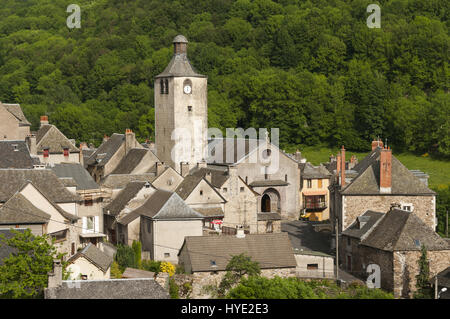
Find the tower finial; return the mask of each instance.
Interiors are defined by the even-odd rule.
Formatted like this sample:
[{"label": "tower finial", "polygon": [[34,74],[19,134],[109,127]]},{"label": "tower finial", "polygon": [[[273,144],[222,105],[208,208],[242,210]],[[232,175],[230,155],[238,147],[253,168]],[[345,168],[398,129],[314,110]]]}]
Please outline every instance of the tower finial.
[{"label": "tower finial", "polygon": [[174,46],[174,54],[186,54],[187,52],[187,48],[188,40],[182,35],[178,35],[174,38],[173,42]]}]

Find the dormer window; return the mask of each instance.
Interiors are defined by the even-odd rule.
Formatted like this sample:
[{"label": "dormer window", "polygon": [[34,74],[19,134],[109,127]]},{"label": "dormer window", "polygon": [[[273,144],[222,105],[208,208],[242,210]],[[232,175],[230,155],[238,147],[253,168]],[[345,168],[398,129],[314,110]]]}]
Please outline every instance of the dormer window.
[{"label": "dormer window", "polygon": [[43,152],[43,156],[44,158],[48,158],[49,156],[49,149],[47,148],[48,149],[44,149]]},{"label": "dormer window", "polygon": [[16,144],[12,144],[13,150],[14,151],[18,151],[18,145]]},{"label": "dormer window", "polygon": [[69,149],[68,148],[64,148],[63,153],[64,153],[64,157],[68,157],[69,155]]}]

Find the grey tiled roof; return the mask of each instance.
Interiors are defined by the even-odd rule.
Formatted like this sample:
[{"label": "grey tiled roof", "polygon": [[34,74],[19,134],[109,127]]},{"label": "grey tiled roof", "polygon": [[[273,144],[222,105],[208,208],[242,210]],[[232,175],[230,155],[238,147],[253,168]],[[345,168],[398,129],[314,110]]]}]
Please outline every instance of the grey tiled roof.
[{"label": "grey tiled roof", "polygon": [[25,141],[0,141],[0,168],[26,168],[30,169],[33,168],[33,159],[30,154],[28,147]]},{"label": "grey tiled roof", "polygon": [[289,184],[288,182],[280,180],[261,180],[259,181],[254,181],[249,184],[249,186],[254,187],[259,187],[276,186],[288,186]]},{"label": "grey tiled roof", "polygon": [[0,104],[4,106],[6,110],[16,117],[19,121],[20,125],[25,126],[31,126],[31,124],[26,118],[24,115],[22,110],[19,104],[9,104],[1,103],[0,101]]},{"label": "grey tiled roof", "polygon": [[444,270],[440,272],[437,276],[438,276],[438,285],[440,286],[444,286],[448,288],[450,288],[450,266]]},{"label": "grey tiled roof", "polygon": [[162,73],[156,76],[155,78],[166,77],[207,77],[204,75],[199,74],[191,64],[186,54],[174,54],[171,60],[167,66]]},{"label": "grey tiled roof", "polygon": [[68,191],[51,169],[0,169],[0,194],[0,202],[6,202],[17,191],[28,182],[32,182],[34,186],[38,188],[48,199],[55,203],[65,203],[79,201],[80,197]]},{"label": "grey tiled roof", "polygon": [[201,214],[206,217],[223,217],[224,215],[224,213],[221,207],[209,207],[207,208],[193,208],[195,211]]},{"label": "grey tiled roof", "polygon": [[123,134],[114,133],[108,140],[103,142],[95,152],[90,156],[86,162],[86,165],[92,166],[96,165],[100,167],[104,166],[118,150],[125,141],[125,135]]},{"label": "grey tiled roof", "polygon": [[113,257],[110,256],[104,253],[94,245],[90,242],[88,245],[78,252],[67,261],[72,264],[77,259],[80,257],[84,257],[85,258],[95,265],[104,272],[108,270],[113,261]]},{"label": "grey tiled roof", "polygon": [[208,167],[209,168],[196,168],[191,171],[191,175],[193,175],[199,177],[205,177],[209,172],[211,175],[211,185],[212,185],[217,188],[221,188],[225,182],[229,179],[230,175],[228,173],[226,169],[216,169]]},{"label": "grey tiled roof", "polygon": [[148,182],[152,183],[157,177],[152,173],[147,174],[110,174],[100,182],[103,187],[115,189],[119,189],[124,188],[131,182]]},{"label": "grey tiled roof", "polygon": [[45,293],[48,300],[49,298],[56,299],[169,299],[168,292],[163,289],[154,279],[148,278],[142,278],[138,279],[120,279],[98,280],[87,280],[63,281],[61,287],[47,289]]},{"label": "grey tiled roof", "polygon": [[88,190],[99,189],[99,187],[92,177],[88,172],[81,164],[77,163],[63,163],[59,164],[55,164],[51,169],[59,178],[68,177],[72,178],[76,181],[77,190]]},{"label": "grey tiled roof", "polygon": [[69,149],[69,152],[79,153],[79,149],[54,125],[47,124],[42,126],[39,130],[36,135],[36,145],[38,153],[42,153],[45,149],[49,149],[49,153],[53,153],[62,154],[65,148]]},{"label": "grey tiled roof", "polygon": [[[1,266],[4,262],[3,261],[4,259],[9,257],[11,254],[16,253],[17,250],[7,245],[3,242],[3,236],[5,240],[6,239],[10,239],[16,235],[10,230],[12,229],[8,228],[0,227],[0,264]],[[16,231],[23,232],[26,230],[22,228],[17,228],[19,229],[13,229]]]},{"label": "grey tiled roof", "polygon": [[136,148],[135,149],[131,149],[121,161],[111,174],[128,174],[132,172],[134,168],[138,165],[147,153],[147,152],[151,152],[148,149]]},{"label": "grey tiled roof", "polygon": [[384,213],[372,211],[370,211],[370,210],[366,212],[361,216],[367,219],[366,223],[360,229],[358,226],[358,221],[356,221],[352,224],[344,231],[341,233],[344,235],[355,238],[361,239],[361,237],[365,235],[375,224],[377,221],[381,219],[384,215]]},{"label": "grey tiled roof", "polygon": [[302,166],[302,170],[301,174],[302,178],[330,178],[332,174],[323,166],[321,165],[317,166],[313,166],[312,164],[307,162],[303,165]]},{"label": "grey tiled roof", "polygon": [[125,188],[121,190],[113,200],[108,205],[104,207],[103,211],[111,215],[116,216],[121,212],[131,199],[133,199],[136,195],[144,186],[146,182],[129,182]]},{"label": "grey tiled roof", "polygon": [[436,233],[417,216],[414,212],[410,212],[397,209],[392,209],[383,216],[383,217],[366,238],[360,244],[383,250],[390,251],[401,251],[420,250],[422,245],[426,246],[427,250],[450,250],[449,244]]},{"label": "grey tiled roof", "polygon": [[296,262],[291,244],[287,233],[258,234],[254,234],[246,235],[245,238],[238,238],[234,236],[190,236],[186,237],[179,254],[185,249],[188,253],[193,272],[204,271],[223,271],[233,256],[243,253],[251,257],[252,261],[258,262],[261,269],[280,268],[296,268]]},{"label": "grey tiled roof", "polygon": [[[380,174],[380,170],[379,151],[376,152],[377,149],[372,152],[355,167],[354,170],[358,170],[359,175],[340,192],[344,195],[376,195],[380,194],[379,186]],[[392,162],[391,175],[392,185],[390,194],[395,195],[433,195],[436,193],[431,190],[401,163],[396,157],[392,155]]]},{"label": "grey tiled roof", "polygon": [[195,211],[191,208],[175,193],[162,190],[158,190],[148,198],[145,203],[119,220],[119,223],[126,225],[140,216],[148,217],[156,220],[181,219],[204,219],[203,215]]},{"label": "grey tiled roof", "polygon": [[199,176],[192,175],[189,175],[185,176],[182,182],[177,188],[175,191],[183,200],[186,200],[195,188],[201,182],[203,178]]},{"label": "grey tiled roof", "polygon": [[0,209],[0,224],[4,225],[9,224],[13,225],[16,224],[45,224],[50,220],[51,216],[43,211],[36,207],[20,193],[15,193]]}]

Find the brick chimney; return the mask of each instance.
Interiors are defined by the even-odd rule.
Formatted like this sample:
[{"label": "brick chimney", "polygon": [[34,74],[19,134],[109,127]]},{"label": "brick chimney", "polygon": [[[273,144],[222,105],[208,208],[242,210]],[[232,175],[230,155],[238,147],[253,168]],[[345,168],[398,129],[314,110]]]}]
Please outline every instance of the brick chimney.
[{"label": "brick chimney", "polygon": [[49,124],[48,117],[49,116],[43,115],[41,116],[40,117],[40,126],[42,127],[43,125],[47,125]]},{"label": "brick chimney", "polygon": [[372,151],[378,147],[383,148],[383,143],[382,141],[378,139],[379,140],[376,140],[372,141]]},{"label": "brick chimney", "polygon": [[336,160],[336,173],[339,177],[340,174],[341,162],[341,154],[339,153],[337,153]]},{"label": "brick chimney", "polygon": [[344,187],[345,185],[345,168],[346,170],[345,164],[346,166],[345,159],[345,150],[344,146],[342,146],[341,151],[341,187]]},{"label": "brick chimney", "polygon": [[181,176],[185,177],[187,177],[185,176],[189,174],[189,163],[187,162],[181,162],[180,164],[180,168]]},{"label": "brick chimney", "polygon": [[392,150],[389,148],[384,148],[381,150],[380,157],[380,193],[391,193],[392,181],[392,177],[391,173],[392,167]]},{"label": "brick chimney", "polygon": [[128,153],[131,149],[136,147],[136,143],[135,134],[131,129],[126,129],[125,134],[125,154],[129,154]]},{"label": "brick chimney", "polygon": [[103,142],[105,142],[109,140],[109,137],[105,134],[104,133]]}]

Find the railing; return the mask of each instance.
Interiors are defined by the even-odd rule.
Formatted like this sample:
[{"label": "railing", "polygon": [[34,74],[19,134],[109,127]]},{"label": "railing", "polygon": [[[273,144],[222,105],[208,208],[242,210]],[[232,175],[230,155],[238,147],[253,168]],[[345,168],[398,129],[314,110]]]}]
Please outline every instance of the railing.
[{"label": "railing", "polygon": [[321,209],[325,209],[327,206],[326,202],[310,202],[305,204],[304,206],[306,210]]}]

